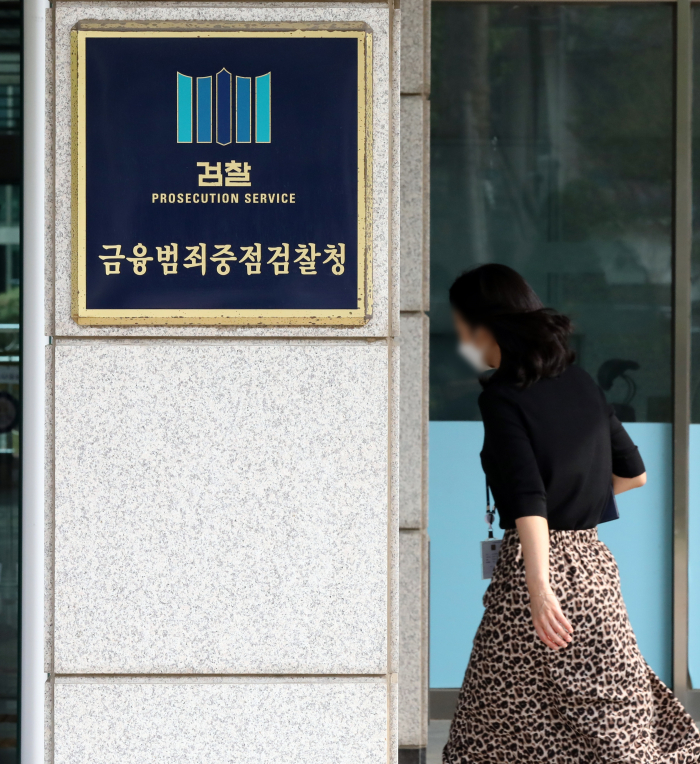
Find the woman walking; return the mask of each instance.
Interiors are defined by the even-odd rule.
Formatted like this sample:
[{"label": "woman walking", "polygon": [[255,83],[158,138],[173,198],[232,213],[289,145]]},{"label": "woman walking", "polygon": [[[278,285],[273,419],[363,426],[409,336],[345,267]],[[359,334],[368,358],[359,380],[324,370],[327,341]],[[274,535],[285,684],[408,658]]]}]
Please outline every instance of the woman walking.
[{"label": "woman walking", "polygon": [[523,278],[505,265],[485,265],[459,276],[449,291],[462,354],[480,372],[496,368],[478,399],[486,432],[481,458],[505,534],[493,578],[484,597],[485,613],[476,637],[443,758],[444,764],[533,764],[547,761],[553,764],[700,764],[700,734],[692,719],[641,657],[622,599],[617,564],[607,547],[598,540],[596,527],[616,494],[644,485],[646,478],[642,457],[589,375],[573,363],[568,344],[571,327],[568,318],[545,308]]}]

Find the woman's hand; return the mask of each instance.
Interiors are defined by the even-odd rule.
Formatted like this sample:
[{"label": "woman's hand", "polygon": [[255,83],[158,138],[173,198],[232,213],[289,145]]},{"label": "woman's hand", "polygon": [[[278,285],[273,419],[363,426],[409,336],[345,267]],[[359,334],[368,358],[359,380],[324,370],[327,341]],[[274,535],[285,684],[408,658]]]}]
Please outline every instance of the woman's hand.
[{"label": "woman's hand", "polygon": [[573,628],[565,617],[549,583],[549,530],[547,520],[539,516],[527,516],[515,519],[523,554],[527,587],[530,595],[533,623],[538,636],[547,646],[554,650],[567,645],[572,639]]},{"label": "woman's hand", "polygon": [[564,647],[572,641],[573,627],[563,613],[556,596],[550,589],[541,591],[530,594],[532,618],[537,635],[546,646],[554,650]]}]

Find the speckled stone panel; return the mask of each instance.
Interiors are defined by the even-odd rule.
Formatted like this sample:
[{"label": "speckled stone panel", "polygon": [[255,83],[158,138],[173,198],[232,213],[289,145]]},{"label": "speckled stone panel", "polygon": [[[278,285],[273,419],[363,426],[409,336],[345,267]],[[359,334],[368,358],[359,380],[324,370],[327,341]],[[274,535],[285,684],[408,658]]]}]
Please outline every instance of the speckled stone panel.
[{"label": "speckled stone panel", "polygon": [[389,342],[390,360],[390,397],[389,406],[390,450],[390,473],[388,487],[390,496],[389,503],[389,527],[390,527],[388,552],[390,585],[388,621],[389,641],[388,651],[389,655],[388,671],[394,675],[398,673],[399,651],[398,623],[399,619],[399,545],[398,538],[400,505],[400,345],[395,339]]},{"label": "speckled stone panel", "polygon": [[273,683],[244,684],[164,683],[57,683],[55,690],[55,764],[280,764],[387,764],[387,687],[381,682],[295,683]]},{"label": "speckled stone panel", "polygon": [[53,637],[53,597],[54,593],[53,564],[54,551],[53,514],[54,452],[53,448],[54,438],[54,390],[53,386],[54,370],[54,345],[46,345],[44,351],[45,396],[44,401],[44,430],[45,434],[44,445],[44,572],[44,670],[48,673],[52,673]]},{"label": "speckled stone panel", "polygon": [[401,0],[402,23],[401,36],[402,40],[401,49],[401,92],[408,94],[424,93],[428,91],[430,78],[428,53],[429,47],[430,23],[430,0]]},{"label": "speckled stone panel", "polygon": [[401,416],[400,437],[400,528],[422,528],[425,523],[425,499],[427,435],[427,401],[428,389],[427,348],[428,328],[426,315],[419,313],[403,313],[401,317],[401,382],[400,405]]},{"label": "speckled stone panel", "polygon": [[428,190],[426,182],[426,124],[425,120],[426,102],[422,96],[401,96],[401,299],[401,311],[421,311],[426,309],[424,297],[427,261],[426,234],[425,226],[426,214],[425,196]]},{"label": "speckled stone panel", "polygon": [[[55,13],[55,155],[55,209],[49,211],[55,221],[55,286],[54,290],[55,334],[59,336],[164,337],[180,336],[201,337],[226,336],[316,336],[385,337],[391,333],[391,316],[397,308],[398,290],[392,282],[398,275],[398,248],[390,238],[398,239],[398,225],[390,205],[392,199],[398,197],[398,175],[392,172],[396,163],[390,155],[390,129],[398,143],[400,126],[397,119],[390,119],[399,88],[398,74],[394,82],[390,82],[390,49],[389,10],[386,3],[351,3],[284,6],[263,2],[252,4],[159,2],[147,4],[104,2],[58,2]],[[373,36],[373,170],[372,174],[373,202],[373,316],[365,327],[287,327],[201,326],[80,326],[71,319],[71,194],[65,191],[71,188],[71,93],[70,30],[77,22],[85,19],[123,21],[151,20],[291,22],[365,22],[371,28]]]},{"label": "speckled stone panel", "polygon": [[399,680],[399,745],[426,745],[424,717],[427,721],[427,686],[424,680],[427,673],[427,654],[423,640],[423,622],[427,615],[427,610],[424,606],[423,567],[423,546],[425,542],[423,532],[402,530],[400,534],[400,657]]},{"label": "speckled stone panel", "polygon": [[391,303],[389,334],[394,337],[399,330],[400,300],[400,268],[401,252],[400,229],[401,207],[400,179],[401,151],[400,132],[401,118],[400,67],[401,15],[400,8],[393,11],[393,35],[391,41],[392,60],[391,75],[391,125],[390,132],[391,154],[390,158],[391,166],[390,179],[391,200],[390,204],[391,246],[392,246],[390,283]]},{"label": "speckled stone panel", "polygon": [[388,388],[387,342],[276,342],[90,341],[59,341],[55,350],[55,672],[66,673],[383,673],[387,668]]}]

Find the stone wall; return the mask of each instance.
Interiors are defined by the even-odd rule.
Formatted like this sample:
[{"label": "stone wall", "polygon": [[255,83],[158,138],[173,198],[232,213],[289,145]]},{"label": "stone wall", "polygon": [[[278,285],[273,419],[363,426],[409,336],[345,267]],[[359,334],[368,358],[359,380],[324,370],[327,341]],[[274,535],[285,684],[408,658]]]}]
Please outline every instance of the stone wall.
[{"label": "stone wall", "polygon": [[[47,760],[60,764],[188,762],[333,762],[340,764],[394,762],[398,746],[399,614],[399,325],[405,332],[405,351],[410,364],[402,393],[415,402],[400,409],[407,429],[402,441],[423,474],[425,417],[413,409],[424,398],[425,325],[420,242],[407,252],[406,305],[399,303],[399,161],[416,136],[399,145],[399,78],[400,11],[385,3],[124,3],[56,1],[48,28],[47,280],[48,396],[47,443]],[[133,327],[79,327],[71,318],[71,116],[70,29],[80,20],[361,21],[372,27],[374,44],[373,217],[374,309],[371,321],[361,328]],[[423,477],[406,480],[401,555],[407,602],[402,694],[402,741],[422,746],[425,735],[425,558]],[[424,94],[405,98],[406,119],[421,122]],[[410,226],[400,232],[413,241],[420,211],[406,198]],[[408,66],[408,83],[419,69],[416,62]]]},{"label": "stone wall", "polygon": [[400,591],[399,743],[401,761],[408,763],[423,761],[427,739],[428,705],[428,639],[429,541],[427,532],[428,365],[429,253],[429,131],[430,47],[430,0],[402,0],[401,75],[401,414]]}]

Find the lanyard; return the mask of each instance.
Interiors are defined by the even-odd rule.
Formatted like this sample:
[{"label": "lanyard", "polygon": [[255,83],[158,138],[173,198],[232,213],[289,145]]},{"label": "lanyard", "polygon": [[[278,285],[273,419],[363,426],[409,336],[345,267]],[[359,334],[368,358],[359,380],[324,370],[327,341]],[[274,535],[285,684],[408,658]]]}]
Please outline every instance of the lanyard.
[{"label": "lanyard", "polygon": [[488,482],[488,478],[486,478],[486,510],[485,521],[488,526],[488,539],[494,539],[493,530],[493,523],[495,519],[495,501],[492,510],[491,503],[491,496]]},{"label": "lanyard", "polygon": [[491,579],[497,564],[502,541],[494,539],[493,526],[496,508],[495,499],[492,506],[491,499],[490,490],[487,477],[486,482],[486,511],[485,520],[488,526],[488,539],[480,542],[482,561],[482,579]]}]

